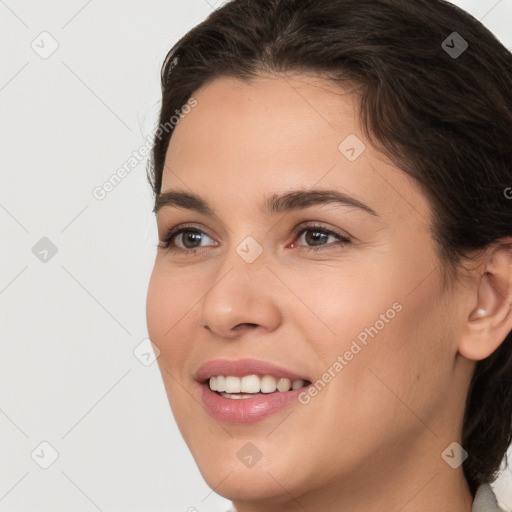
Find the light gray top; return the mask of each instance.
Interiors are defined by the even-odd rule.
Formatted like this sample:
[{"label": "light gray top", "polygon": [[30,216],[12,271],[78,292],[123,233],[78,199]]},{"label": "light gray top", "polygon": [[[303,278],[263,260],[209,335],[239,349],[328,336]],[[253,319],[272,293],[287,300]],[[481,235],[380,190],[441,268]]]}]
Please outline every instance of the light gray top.
[{"label": "light gray top", "polygon": [[483,484],[478,488],[473,504],[472,508],[472,512],[504,512],[499,508],[496,497],[490,485],[488,484]]},{"label": "light gray top", "polygon": [[[473,502],[472,508],[472,512],[503,512],[503,510],[499,508],[496,497],[490,485],[488,484],[482,484],[478,489]],[[225,512],[236,512],[235,508],[232,506]]]}]

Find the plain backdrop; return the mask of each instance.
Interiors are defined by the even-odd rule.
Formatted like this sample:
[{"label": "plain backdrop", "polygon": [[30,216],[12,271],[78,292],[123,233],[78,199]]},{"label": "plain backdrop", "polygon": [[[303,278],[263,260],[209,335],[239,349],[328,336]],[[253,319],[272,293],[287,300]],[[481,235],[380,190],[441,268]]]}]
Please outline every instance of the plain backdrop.
[{"label": "plain backdrop", "polygon": [[[0,398],[0,512],[135,511],[223,511],[229,502],[212,492],[202,479],[174,423],[157,365],[148,361],[145,298],[157,241],[150,188],[146,180],[145,159],[131,167],[126,177],[100,200],[92,194],[145,143],[156,125],[160,97],[159,74],[162,60],[173,43],[217,7],[212,0],[166,0],[134,1],[106,0],[28,1],[0,0],[0,216],[3,241],[0,280],[1,321]],[[507,47],[512,49],[512,0],[470,0],[456,2],[492,29]],[[512,508],[512,475],[507,469],[495,486],[503,507]]]}]

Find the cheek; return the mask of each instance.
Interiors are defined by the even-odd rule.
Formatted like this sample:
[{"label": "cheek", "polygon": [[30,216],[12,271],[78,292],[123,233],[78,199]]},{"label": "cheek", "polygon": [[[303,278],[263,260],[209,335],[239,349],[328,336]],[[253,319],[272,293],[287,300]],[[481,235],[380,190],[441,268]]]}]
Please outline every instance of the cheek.
[{"label": "cheek", "polygon": [[[354,325],[354,330],[360,333],[353,335],[357,342],[362,333],[366,342],[361,351],[350,364],[345,375],[347,385],[353,390],[353,396],[365,396],[365,404],[357,405],[362,415],[368,414],[374,418],[387,418],[387,422],[404,432],[408,429],[423,429],[423,425],[417,418],[432,418],[442,403],[450,383],[451,367],[456,351],[446,331],[445,313],[439,299],[438,281],[434,275],[431,280],[427,280],[411,294],[406,288],[388,285],[395,292],[377,297],[367,298],[366,313],[359,312],[359,322],[365,317],[364,324]],[[401,306],[394,311],[388,309],[392,304]]]},{"label": "cheek", "polygon": [[[307,306],[308,312],[297,300],[290,310],[297,316],[292,320],[304,329],[305,340],[311,340],[315,352],[321,354],[326,365],[332,363],[338,356],[351,348],[352,341],[357,341],[363,350],[371,341],[383,338],[396,322],[399,322],[404,308],[400,301],[401,293],[397,284],[393,282],[394,269],[381,266],[360,264],[360,269],[350,261],[343,261],[334,268],[322,265],[302,274],[299,283],[295,277],[297,294]],[[360,354],[356,359],[362,359]]]},{"label": "cheek", "polygon": [[151,340],[160,349],[161,354],[158,360],[170,367],[175,366],[186,356],[186,349],[191,344],[182,342],[182,331],[193,308],[198,299],[193,296],[193,287],[189,286],[177,277],[176,272],[164,271],[158,263],[154,267],[148,287],[146,303],[146,314],[148,333]]},{"label": "cheek", "polygon": [[[154,267],[148,287],[146,305],[146,313],[148,333],[151,340],[160,350],[160,354],[157,360],[169,403],[176,421],[197,413],[197,405],[184,390],[184,381],[189,376],[183,374],[192,347],[184,331],[188,319],[187,315],[192,313],[191,308],[198,301],[189,297],[191,293],[190,286],[184,286],[175,272],[170,272],[161,268],[157,261]],[[178,426],[184,438],[187,439],[187,431],[183,428],[182,421],[177,421]]]},{"label": "cheek", "polygon": [[[294,321],[300,324],[320,361],[317,378],[322,378],[326,371],[336,375],[327,386],[331,390],[327,393],[335,402],[341,395],[347,407],[343,414],[359,412],[360,416],[390,415],[393,410],[396,417],[403,417],[404,406],[396,396],[403,397],[411,406],[426,410],[432,408],[437,399],[435,393],[444,386],[449,372],[452,346],[446,340],[443,306],[439,301],[440,285],[433,260],[426,249],[422,255],[415,253],[414,245],[393,252],[394,257],[373,258],[372,262],[360,262],[359,271],[348,260],[335,271],[330,269],[328,278],[325,265],[302,276],[300,284],[301,298],[316,315],[297,316]],[[304,309],[295,308],[297,313]]]}]

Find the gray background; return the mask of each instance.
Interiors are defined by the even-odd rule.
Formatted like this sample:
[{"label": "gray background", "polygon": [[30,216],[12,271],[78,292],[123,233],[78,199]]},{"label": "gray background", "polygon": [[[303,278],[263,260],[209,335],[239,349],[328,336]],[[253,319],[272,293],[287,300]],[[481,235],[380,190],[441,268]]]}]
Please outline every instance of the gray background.
[{"label": "gray background", "polygon": [[[173,420],[156,363],[148,365],[145,297],[157,241],[150,190],[145,177],[145,158],[101,201],[92,194],[143,145],[155,127],[159,98],[159,73],[162,59],[174,42],[217,7],[212,0],[130,2],[117,0],[20,1],[0,0],[0,163],[1,167],[0,212],[3,243],[0,280],[1,321],[0,398],[0,511],[151,511],[224,510],[228,502],[211,492],[197,470]],[[455,2],[485,23],[511,49],[512,0],[471,0]],[[512,476],[507,469],[495,486],[503,507],[512,508]],[[53,463],[52,450],[59,454]]]}]

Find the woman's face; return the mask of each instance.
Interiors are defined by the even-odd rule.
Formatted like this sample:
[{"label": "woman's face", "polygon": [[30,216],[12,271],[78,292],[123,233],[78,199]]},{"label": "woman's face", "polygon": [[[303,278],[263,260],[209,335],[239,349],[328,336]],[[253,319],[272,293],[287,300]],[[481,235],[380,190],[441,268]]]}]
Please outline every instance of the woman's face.
[{"label": "woman's face", "polygon": [[[357,98],[319,78],[290,76],[260,77],[244,84],[232,78],[218,78],[192,94],[198,103],[180,120],[170,142],[163,175],[162,198],[157,214],[159,239],[164,240],[170,228],[186,226],[188,230],[171,238],[169,248],[159,248],[146,299],[149,336],[161,352],[158,361],[173,414],[205,480],[216,492],[233,500],[260,500],[311,496],[379,486],[398,475],[413,474],[424,484],[435,472],[452,471],[440,454],[458,435],[469,370],[456,350],[462,323],[455,291],[443,295],[439,263],[430,230],[430,205],[415,182],[371,146],[359,127]],[[210,390],[206,379],[220,375],[216,386],[226,385],[233,394],[243,388],[250,397],[228,396]],[[197,196],[202,201],[196,202],[165,194],[170,191]],[[335,201],[333,196],[313,195],[315,191],[333,191],[343,198]],[[270,392],[277,383],[283,391]]]}]

